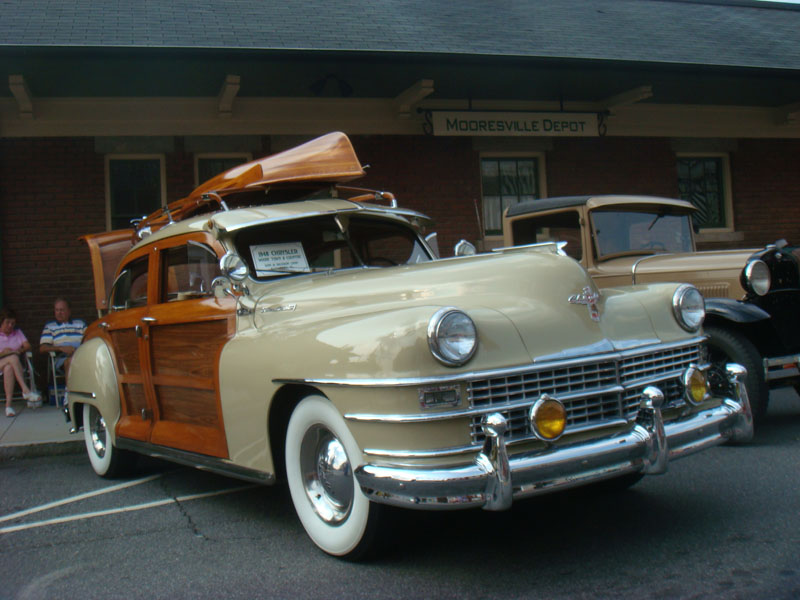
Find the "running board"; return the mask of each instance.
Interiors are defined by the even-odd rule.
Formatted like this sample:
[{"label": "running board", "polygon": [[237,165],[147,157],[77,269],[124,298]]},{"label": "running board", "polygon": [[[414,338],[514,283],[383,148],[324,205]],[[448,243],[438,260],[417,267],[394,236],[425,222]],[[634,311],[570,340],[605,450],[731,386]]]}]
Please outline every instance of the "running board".
[{"label": "running board", "polygon": [[275,484],[275,474],[262,472],[233,464],[223,459],[198,454],[121,437],[117,437],[115,446],[120,449],[129,450],[140,454],[181,464],[187,466],[251,482],[262,484]]}]

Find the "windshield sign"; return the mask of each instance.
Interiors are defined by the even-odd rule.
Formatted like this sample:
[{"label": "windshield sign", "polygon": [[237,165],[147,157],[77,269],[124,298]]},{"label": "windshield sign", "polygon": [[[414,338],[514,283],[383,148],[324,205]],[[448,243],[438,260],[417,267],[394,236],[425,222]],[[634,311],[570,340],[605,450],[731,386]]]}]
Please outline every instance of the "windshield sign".
[{"label": "windshield sign", "polygon": [[592,217],[597,255],[600,259],[623,255],[645,255],[659,253],[692,252],[691,223],[689,215],[679,215],[654,212],[604,210],[592,212]]},{"label": "windshield sign", "polygon": [[350,216],[346,219],[337,219],[327,215],[255,226],[243,230],[237,235],[235,243],[239,254],[249,263],[250,272],[258,279],[269,277],[353,268],[376,267],[385,267],[426,262],[432,259],[414,230],[404,224],[385,219],[362,216]]}]

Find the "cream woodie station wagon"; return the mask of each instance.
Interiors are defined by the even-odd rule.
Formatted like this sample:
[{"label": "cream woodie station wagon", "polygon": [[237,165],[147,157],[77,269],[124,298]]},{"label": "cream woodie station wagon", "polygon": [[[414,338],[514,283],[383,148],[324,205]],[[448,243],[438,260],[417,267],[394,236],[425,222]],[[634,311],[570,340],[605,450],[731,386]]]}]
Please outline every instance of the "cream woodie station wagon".
[{"label": "cream woodie station wagon", "polygon": [[491,254],[440,259],[423,233],[429,222],[425,215],[398,207],[393,195],[346,186],[364,172],[345,134],[334,133],[221,174],[127,230],[85,236],[93,259],[99,319],[90,326],[68,372],[69,412],[76,432],[82,428],[91,465],[101,477],[120,476],[138,452],[265,484],[286,480],[298,516],[311,539],[326,553],[355,559],[377,541],[386,504],[417,509],[508,508],[514,500],[602,480],[627,487],[646,474],[665,472],[669,461],[729,440],[746,442],[752,434],[752,419],[739,365],[729,364],[730,393],[724,396],[710,392],[704,348],[702,295],[692,286],[664,283],[598,290],[585,270],[551,243]]}]

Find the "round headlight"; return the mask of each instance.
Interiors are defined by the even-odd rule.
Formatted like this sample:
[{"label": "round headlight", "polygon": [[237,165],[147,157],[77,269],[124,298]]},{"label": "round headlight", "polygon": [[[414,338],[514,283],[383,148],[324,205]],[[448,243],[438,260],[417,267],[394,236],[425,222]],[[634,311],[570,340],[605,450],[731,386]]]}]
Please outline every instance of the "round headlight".
[{"label": "round headlight", "polygon": [[677,288],[673,296],[672,302],[674,315],[681,327],[691,332],[695,332],[699,330],[705,318],[705,311],[704,298],[697,288],[688,284],[683,284]]},{"label": "round headlight", "polygon": [[746,287],[752,292],[760,296],[764,295],[769,291],[771,283],[771,277],[769,267],[762,260],[754,260],[747,263],[744,270],[744,278]]},{"label": "round headlight", "polygon": [[475,325],[469,316],[456,308],[443,308],[435,313],[431,318],[428,325],[428,341],[431,352],[439,361],[448,366],[461,366],[471,359],[477,347],[477,333]]}]

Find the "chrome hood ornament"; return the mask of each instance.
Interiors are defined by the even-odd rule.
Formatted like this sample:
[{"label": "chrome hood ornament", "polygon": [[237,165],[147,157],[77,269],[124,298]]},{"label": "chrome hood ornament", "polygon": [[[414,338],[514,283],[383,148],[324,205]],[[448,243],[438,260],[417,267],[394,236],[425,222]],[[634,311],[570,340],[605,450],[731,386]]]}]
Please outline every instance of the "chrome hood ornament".
[{"label": "chrome hood ornament", "polygon": [[568,298],[568,302],[574,304],[582,304],[587,306],[589,311],[590,317],[593,321],[600,322],[600,312],[597,303],[600,298],[600,294],[593,291],[591,287],[587,286],[582,289],[581,294],[574,294]]}]

